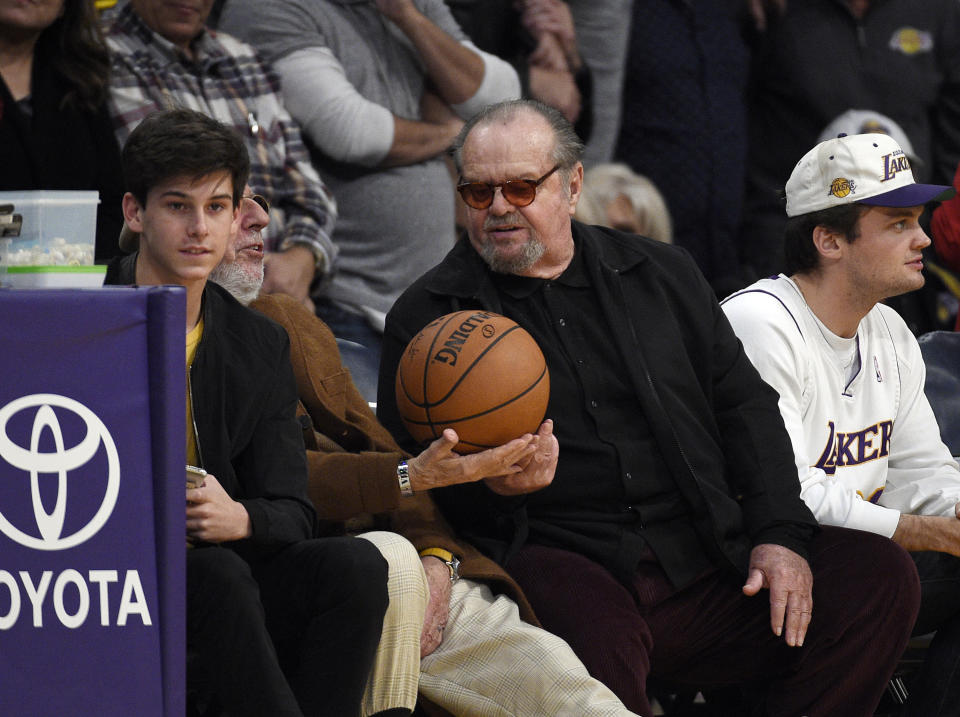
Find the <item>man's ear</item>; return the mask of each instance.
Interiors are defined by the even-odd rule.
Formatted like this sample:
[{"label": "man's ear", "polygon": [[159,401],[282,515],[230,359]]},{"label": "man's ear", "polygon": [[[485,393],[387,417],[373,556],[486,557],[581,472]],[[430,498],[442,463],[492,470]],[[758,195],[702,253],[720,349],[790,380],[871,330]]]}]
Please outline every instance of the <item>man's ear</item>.
[{"label": "man's ear", "polygon": [[817,225],[813,230],[812,239],[815,247],[820,256],[826,260],[836,260],[840,258],[845,241],[845,237],[840,233],[821,225]]},{"label": "man's ear", "polygon": [[583,167],[582,163],[578,162],[575,167],[571,170],[568,188],[569,204],[569,213],[572,217],[575,212],[577,204],[581,195],[583,184]]},{"label": "man's ear", "polygon": [[142,209],[140,203],[132,193],[127,192],[123,195],[122,202],[122,210],[125,221],[130,230],[137,233],[142,233],[143,229],[142,214]]}]

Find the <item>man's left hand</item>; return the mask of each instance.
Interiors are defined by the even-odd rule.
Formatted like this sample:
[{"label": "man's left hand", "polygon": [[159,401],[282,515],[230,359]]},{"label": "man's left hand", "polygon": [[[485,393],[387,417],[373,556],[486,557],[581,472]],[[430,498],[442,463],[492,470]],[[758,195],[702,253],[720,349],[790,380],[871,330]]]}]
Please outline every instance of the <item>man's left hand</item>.
[{"label": "man's left hand", "polygon": [[785,640],[789,646],[802,646],[812,614],[812,574],[806,559],[785,547],[774,544],[761,544],[754,547],[751,553],[747,582],[743,587],[744,594],[750,596],[756,595],[762,587],[770,590],[770,610],[772,631],[778,636],[783,634],[784,624],[786,628]]},{"label": "man's left hand", "polygon": [[212,474],[206,474],[202,488],[186,489],[186,522],[187,536],[193,539],[213,543],[237,540],[249,537],[252,533],[252,527],[249,515],[243,505],[231,498]]},{"label": "man's left hand", "polygon": [[438,558],[431,556],[421,557],[430,592],[420,639],[420,655],[421,659],[432,653],[441,643],[449,616],[449,606],[452,583],[448,566]]},{"label": "man's left hand", "polygon": [[484,479],[485,484],[493,491],[501,495],[519,495],[533,492],[546,487],[552,482],[558,461],[559,451],[558,441],[553,434],[553,420],[547,419],[541,425],[533,439],[534,451],[528,456],[518,461],[521,471],[516,473]]},{"label": "man's left hand", "polygon": [[314,306],[309,294],[316,267],[316,262],[313,252],[305,246],[295,244],[284,251],[267,253],[264,257],[264,279],[261,291],[266,294],[275,293],[286,294],[299,301],[313,312]]},{"label": "man's left hand", "polygon": [[563,54],[565,69],[575,72],[579,69],[581,62],[577,46],[574,21],[568,4],[559,0],[521,0],[521,23],[539,43],[547,35],[554,37]]}]

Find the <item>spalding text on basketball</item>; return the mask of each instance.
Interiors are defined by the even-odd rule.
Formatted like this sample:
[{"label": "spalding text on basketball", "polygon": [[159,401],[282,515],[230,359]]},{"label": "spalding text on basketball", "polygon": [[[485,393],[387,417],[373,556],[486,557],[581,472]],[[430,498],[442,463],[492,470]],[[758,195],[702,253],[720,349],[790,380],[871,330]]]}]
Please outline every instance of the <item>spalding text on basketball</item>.
[{"label": "spalding text on basketball", "polygon": [[450,365],[455,366],[462,347],[471,333],[494,315],[484,312],[479,312],[472,315],[462,322],[459,327],[452,332],[444,342],[443,347],[437,351],[432,360]]}]

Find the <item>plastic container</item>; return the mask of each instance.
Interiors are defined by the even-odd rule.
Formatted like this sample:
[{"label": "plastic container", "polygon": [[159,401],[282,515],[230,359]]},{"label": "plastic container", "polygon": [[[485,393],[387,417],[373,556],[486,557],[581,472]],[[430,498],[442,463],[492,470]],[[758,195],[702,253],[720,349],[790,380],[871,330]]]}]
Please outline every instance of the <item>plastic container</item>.
[{"label": "plastic container", "polygon": [[54,288],[97,288],[103,286],[107,266],[101,265],[91,265],[89,266],[14,266],[8,267],[6,275],[2,277],[2,286],[21,289]]},{"label": "plastic container", "polygon": [[0,238],[0,287],[3,287],[7,285],[7,259],[9,247],[12,241],[10,238]]},{"label": "plastic container", "polygon": [[10,238],[6,259],[8,278],[12,268],[28,266],[93,266],[97,210],[100,195],[95,191],[41,191],[0,192],[0,238]]}]

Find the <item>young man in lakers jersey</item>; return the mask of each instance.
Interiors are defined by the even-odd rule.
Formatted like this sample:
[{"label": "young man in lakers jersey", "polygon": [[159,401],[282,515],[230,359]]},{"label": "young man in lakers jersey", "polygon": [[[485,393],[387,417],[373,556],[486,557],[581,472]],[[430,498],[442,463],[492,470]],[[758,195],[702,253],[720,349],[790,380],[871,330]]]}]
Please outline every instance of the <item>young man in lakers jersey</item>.
[{"label": "young man in lakers jersey", "polygon": [[900,316],[879,301],[922,287],[922,249],[931,243],[918,222],[927,202],[953,195],[950,187],[916,184],[903,149],[886,134],[842,135],[819,144],[800,160],[786,185],[788,224],[784,235],[788,273],[760,281],[724,300],[722,307],[763,379],[780,393],[779,407],[793,444],[802,497],[820,523],[886,535],[912,553],[921,579],[922,603],[914,634],[938,631],[909,702],[909,715],[960,714],[960,557],[960,470],[943,442],[924,390],[925,369],[917,342]]}]

